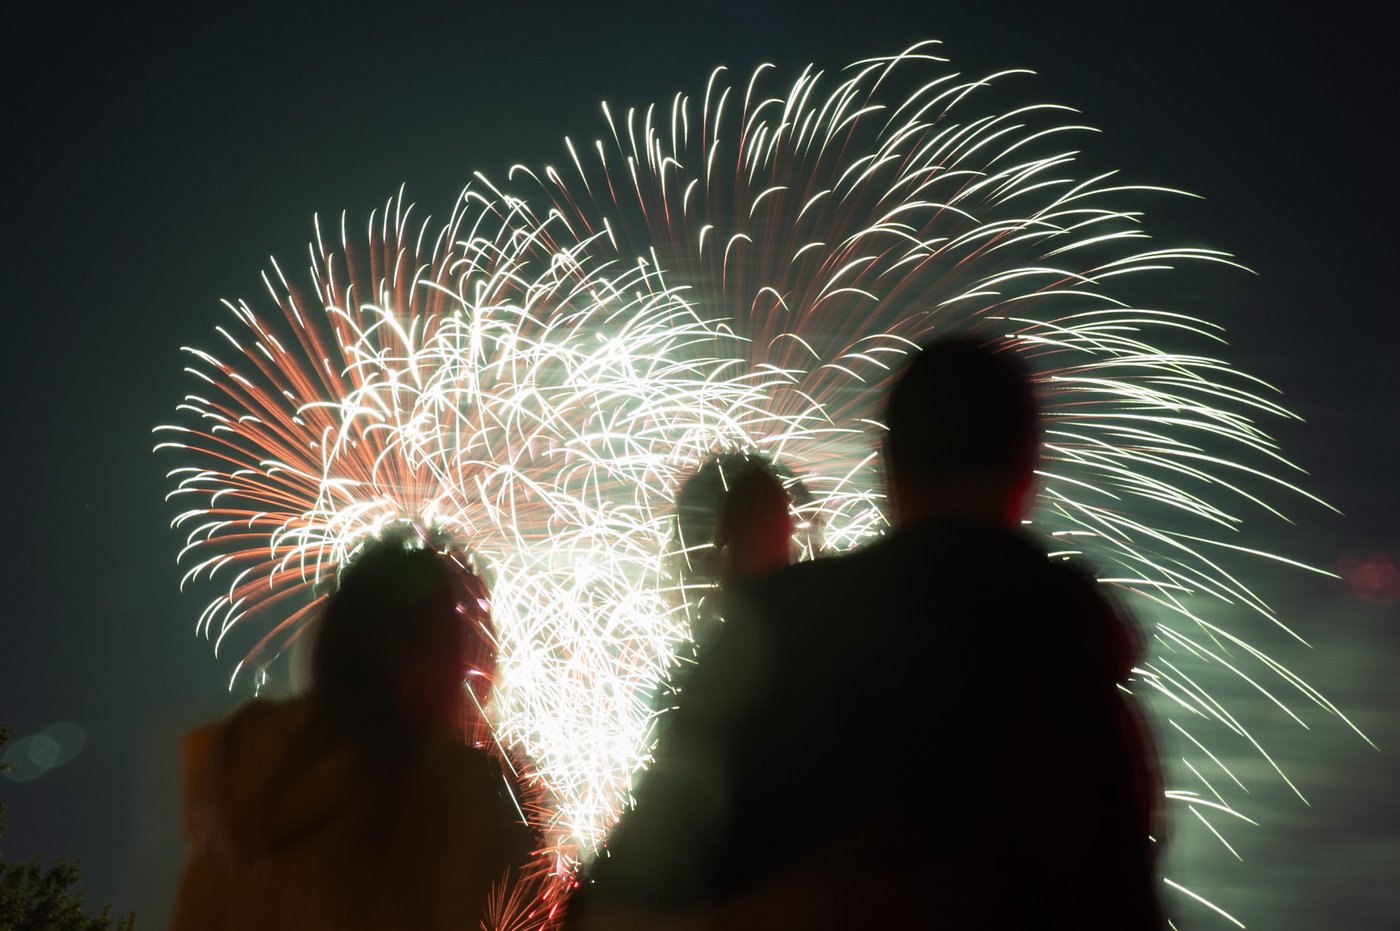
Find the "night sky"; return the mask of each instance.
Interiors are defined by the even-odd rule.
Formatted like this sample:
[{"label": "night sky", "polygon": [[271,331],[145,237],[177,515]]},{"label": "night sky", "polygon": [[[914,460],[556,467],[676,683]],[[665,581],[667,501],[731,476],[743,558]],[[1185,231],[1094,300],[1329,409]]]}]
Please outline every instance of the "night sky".
[{"label": "night sky", "polygon": [[[1305,422],[1270,425],[1288,455],[1309,471],[1305,486],[1346,515],[1285,495],[1288,522],[1260,518],[1252,541],[1316,566],[1335,567],[1348,557],[1400,559],[1397,422],[1400,340],[1394,293],[1393,148],[1382,142],[1396,111],[1391,52],[1359,4],[1346,0],[1300,14],[1172,3],[1141,12],[1126,4],[899,4],[870,2],[659,5],[513,3],[485,13],[464,2],[448,14],[402,3],[289,10],[238,4],[156,16],[133,8],[49,9],[7,33],[7,320],[4,484],[12,501],[0,657],[0,719],[28,736],[57,723],[75,723],[87,737],[76,758],[32,781],[0,781],[0,798],[11,803],[5,855],[81,858],[93,902],[136,910],[142,927],[163,928],[180,862],[175,742],[183,730],[236,704],[225,688],[231,665],[193,632],[201,601],[178,593],[173,507],[164,501],[171,458],[151,455],[152,433],[193,385],[180,346],[212,346],[225,298],[263,299],[259,274],[273,254],[300,275],[313,213],[364,218],[406,183],[408,199],[442,215],[475,169],[500,178],[511,163],[558,161],[564,135],[588,139],[603,131],[599,100],[627,106],[699,89],[719,63],[745,74],[765,59],[792,73],[810,61],[830,69],[934,37],[967,74],[1030,66],[1036,98],[1071,104],[1104,133],[1087,141],[1095,163],[1124,169],[1125,181],[1181,187],[1206,198],[1167,204],[1147,222],[1164,241],[1228,249],[1258,274],[1219,275],[1212,319],[1227,326],[1232,362],[1275,385]],[[1264,645],[1335,702],[1381,747],[1378,753],[1334,718],[1306,714],[1307,732],[1243,691],[1231,710],[1254,724],[1312,805],[1307,807],[1264,771],[1250,782],[1260,826],[1231,833],[1242,864],[1186,824],[1172,853],[1174,874],[1258,928],[1388,928],[1400,915],[1400,607],[1364,601],[1344,582],[1279,568],[1250,577],[1313,649],[1280,636]],[[1228,927],[1205,911],[1179,906],[1182,928]]]}]

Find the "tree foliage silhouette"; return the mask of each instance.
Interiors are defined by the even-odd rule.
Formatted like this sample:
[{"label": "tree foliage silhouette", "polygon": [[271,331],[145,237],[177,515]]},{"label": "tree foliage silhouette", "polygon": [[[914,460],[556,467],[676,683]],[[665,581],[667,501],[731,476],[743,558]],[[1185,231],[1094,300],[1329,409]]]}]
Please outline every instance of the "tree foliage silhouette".
[{"label": "tree foliage silhouette", "polygon": [[[79,864],[61,859],[46,868],[37,856],[25,862],[10,863],[0,850],[0,931],[136,931],[134,912],[113,921],[110,905],[94,916],[84,906],[85,890],[80,887],[81,875]],[[0,725],[0,752],[14,735],[12,727]],[[0,802],[0,841],[6,825],[6,803]],[[0,772],[8,771],[9,765],[0,763]]]}]

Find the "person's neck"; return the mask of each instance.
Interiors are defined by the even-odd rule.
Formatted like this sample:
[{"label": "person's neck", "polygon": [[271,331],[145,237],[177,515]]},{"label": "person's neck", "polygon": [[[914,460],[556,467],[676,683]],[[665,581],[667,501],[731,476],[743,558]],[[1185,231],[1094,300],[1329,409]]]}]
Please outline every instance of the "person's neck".
[{"label": "person's neck", "polygon": [[894,507],[894,523],[897,529],[906,529],[940,521],[954,521],[998,527],[1007,530],[1014,530],[1020,527],[1020,508],[1004,488],[974,483],[938,489],[920,489],[892,495]]}]

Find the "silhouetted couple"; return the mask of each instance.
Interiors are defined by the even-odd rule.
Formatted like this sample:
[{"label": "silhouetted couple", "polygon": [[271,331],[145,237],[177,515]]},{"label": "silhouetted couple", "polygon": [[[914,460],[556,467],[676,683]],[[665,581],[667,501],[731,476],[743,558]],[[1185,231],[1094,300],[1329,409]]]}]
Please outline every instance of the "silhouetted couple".
[{"label": "silhouetted couple", "polygon": [[1009,357],[961,340],[930,344],[902,373],[888,398],[884,457],[894,532],[854,554],[791,566],[735,591],[725,601],[726,621],[684,687],[653,765],[569,910],[574,928],[1162,928],[1151,834],[1160,784],[1147,730],[1122,688],[1142,648],[1134,628],[1085,576],[1048,556],[1019,529],[1030,497],[1041,433],[1029,378]]}]

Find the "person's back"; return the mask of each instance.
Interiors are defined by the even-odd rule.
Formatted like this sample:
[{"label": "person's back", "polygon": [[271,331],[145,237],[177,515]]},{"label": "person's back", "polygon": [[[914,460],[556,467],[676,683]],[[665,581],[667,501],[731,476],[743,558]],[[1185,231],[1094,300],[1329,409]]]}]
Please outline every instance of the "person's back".
[{"label": "person's back", "polygon": [[391,796],[373,793],[355,742],[344,742],[307,761],[300,759],[299,746],[310,730],[309,701],[287,702],[253,701],[227,721],[192,732],[183,743],[189,829],[194,850],[183,881],[174,928],[208,931],[224,928],[306,929],[470,928],[480,923],[490,885],[528,849],[528,838],[510,822],[510,804],[498,765],[484,751],[464,746],[458,734],[436,729],[396,745]]},{"label": "person's back", "polygon": [[1136,655],[1129,629],[1084,576],[1051,562],[1025,537],[980,524],[948,519],[895,534],[855,555],[782,572],[748,591],[749,609],[733,619],[748,628],[731,646],[765,662],[716,657],[713,679],[697,676],[692,688],[724,693],[706,708],[732,701],[739,687],[732,670],[753,669],[743,720],[721,724],[728,769],[726,820],[714,830],[709,893],[719,902],[746,896],[761,903],[767,887],[815,912],[804,926],[838,928],[874,924],[987,928],[1037,926],[1056,916],[1075,918],[1076,926],[1143,927],[1128,915],[1151,899],[1145,849],[1150,801],[1135,794],[1151,781],[1134,760],[1144,738],[1115,684],[1125,679]]},{"label": "person's back", "polygon": [[[477,711],[492,670],[483,587],[446,557],[391,540],[374,548],[346,572],[320,621],[309,696],[289,701],[253,700],[225,721],[196,730],[183,741],[187,830],[192,848],[176,907],[175,931],[245,928],[477,928],[486,912],[491,887],[528,858],[534,840],[519,819],[501,767],[487,751],[468,744],[464,735],[485,725]],[[469,675],[481,683],[475,696],[462,687]]]}]

